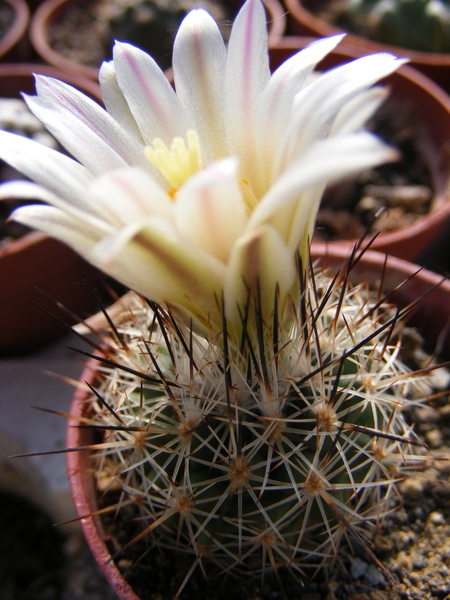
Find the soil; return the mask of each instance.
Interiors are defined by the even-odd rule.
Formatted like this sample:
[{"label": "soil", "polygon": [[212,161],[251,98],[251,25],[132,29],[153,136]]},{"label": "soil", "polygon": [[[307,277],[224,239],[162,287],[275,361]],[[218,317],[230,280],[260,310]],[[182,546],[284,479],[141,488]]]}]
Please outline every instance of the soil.
[{"label": "soil", "polygon": [[172,2],[165,0],[155,1],[156,6],[177,6],[176,10],[167,11],[158,16],[151,14],[146,2],[136,3],[141,5],[140,11],[136,9],[136,19],[146,23],[147,29],[144,31],[129,17],[120,21],[115,14],[126,6],[133,4],[127,0],[97,0],[93,2],[89,1],[73,2],[52,27],[49,33],[50,44],[58,53],[73,61],[87,66],[98,67],[102,61],[112,59],[112,47],[115,39],[131,42],[150,53],[157,61],[162,69],[170,68],[173,43],[179,24],[186,13],[192,8],[200,6],[205,7],[219,22],[223,23],[222,32],[225,36],[229,35],[230,27],[226,11],[217,3],[210,0],[179,0]]},{"label": "soil", "polygon": [[13,23],[15,14],[12,6],[8,3],[2,0],[0,0],[0,40],[3,39]]}]

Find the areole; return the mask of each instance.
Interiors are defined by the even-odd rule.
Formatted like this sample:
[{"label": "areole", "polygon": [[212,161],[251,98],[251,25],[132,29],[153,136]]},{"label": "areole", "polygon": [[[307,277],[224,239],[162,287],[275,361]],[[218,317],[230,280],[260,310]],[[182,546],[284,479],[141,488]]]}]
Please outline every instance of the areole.
[{"label": "areole", "polygon": [[[402,260],[367,250],[351,273],[355,281],[368,281],[375,286],[383,280],[383,289],[387,291],[399,287],[390,299],[404,306],[424,295],[414,315],[414,322],[426,336],[427,340],[435,343],[440,336],[445,349],[450,350],[450,337],[444,327],[450,316],[450,282],[442,280],[440,276],[425,270],[420,270],[417,266]],[[74,500],[85,536],[98,563],[111,585],[120,597],[127,600],[135,600],[139,598],[126,581],[114,563],[108,549],[100,516],[94,514],[97,509],[96,493],[94,480],[90,467],[89,450],[76,450],[93,443],[93,435],[90,429],[77,427],[84,413],[86,393],[84,384],[81,384],[74,397],[71,412],[73,417],[68,424],[67,446],[70,450],[67,455],[68,472]],[[312,251],[312,259],[334,270],[344,267],[349,256],[347,249],[323,245],[314,245]],[[95,385],[98,361],[90,360],[80,380]]]}]

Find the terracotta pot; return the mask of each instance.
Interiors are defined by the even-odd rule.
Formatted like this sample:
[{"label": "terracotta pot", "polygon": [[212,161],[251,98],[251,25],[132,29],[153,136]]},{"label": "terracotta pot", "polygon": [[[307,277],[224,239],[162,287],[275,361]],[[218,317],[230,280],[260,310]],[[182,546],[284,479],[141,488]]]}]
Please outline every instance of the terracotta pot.
[{"label": "terracotta pot", "polygon": [[[345,38],[345,45],[347,49],[354,57],[381,51],[390,52],[398,56],[404,56],[409,58],[413,66],[432,79],[450,93],[450,54],[421,52],[390,45],[380,43],[354,34],[348,33]],[[342,33],[342,30],[330,24],[313,14],[309,9],[318,0],[283,0],[289,12],[288,30],[290,34],[305,36],[322,37]]]},{"label": "terracotta pot", "polygon": [[[435,342],[440,335],[446,351],[450,350],[450,336],[445,327],[450,318],[450,281],[443,282],[437,274],[424,270],[418,272],[418,266],[394,257],[389,257],[377,252],[367,251],[356,267],[352,271],[352,278],[355,282],[367,280],[375,284],[383,277],[385,291],[391,290],[417,272],[414,277],[393,296],[399,306],[403,306],[416,299],[424,293],[429,292],[420,304],[414,316],[414,321],[428,341]],[[94,480],[90,465],[89,450],[67,452],[67,468],[74,501],[84,534],[96,561],[119,597],[125,600],[139,600],[113,562],[107,544],[108,544],[99,516],[89,516],[98,509]],[[79,448],[94,443],[94,434],[92,430],[78,427],[80,417],[85,415],[87,394],[84,387],[79,387],[74,395],[71,410],[72,418],[68,421],[67,440],[67,448]],[[324,244],[315,244],[312,249],[312,258],[335,271],[345,265],[350,253],[346,249]],[[91,358],[79,380],[95,385],[96,371],[99,363]],[[385,276],[383,273],[386,259],[387,265]]]},{"label": "terracotta pot", "polygon": [[30,18],[30,13],[29,8],[25,0],[3,0],[11,6],[14,11],[14,20],[9,30],[6,34],[0,41],[0,58],[2,61],[7,60],[11,61],[18,60],[25,60],[29,58],[30,48],[27,32]]},{"label": "terracotta pot", "polygon": [[[437,85],[421,73],[408,66],[404,66],[383,81],[390,91],[390,96],[400,105],[411,108],[412,114],[411,120],[416,134],[416,142],[430,171],[433,182],[433,193],[432,210],[413,224],[407,227],[381,233],[373,244],[372,249],[391,254],[403,259],[417,262],[420,256],[438,235],[450,216],[450,202],[448,190],[450,173],[450,97]],[[270,50],[272,68],[276,67],[300,49],[312,42],[314,38],[292,37],[285,37]],[[340,44],[337,49],[328,55],[319,65],[319,69],[327,70],[352,58],[344,45]],[[357,240],[344,240],[329,243],[343,244],[349,247],[354,245]]]},{"label": "terracotta pot", "polygon": [[[66,70],[97,80],[98,76],[98,68],[80,64],[66,58],[51,47],[49,40],[49,32],[53,24],[58,21],[70,5],[79,2],[79,0],[45,0],[33,16],[30,29],[30,36],[33,47],[45,62]],[[269,29],[269,43],[273,44],[280,40],[284,33],[286,25],[285,9],[278,0],[263,0],[268,15]],[[228,0],[234,11],[243,3],[239,0]]]},{"label": "terracotta pot", "polygon": [[[94,558],[120,599],[125,600],[140,600],[126,581],[113,561],[107,545],[107,539],[99,516],[90,516],[97,508],[97,499],[94,479],[90,465],[90,453],[86,450],[67,452],[67,467],[72,496],[85,538],[90,548]],[[66,440],[67,448],[76,448],[91,444],[93,440],[93,431],[86,429],[78,428],[78,417],[84,414],[86,394],[84,388],[79,388],[75,393],[71,407],[71,413],[72,417],[68,422],[67,436]],[[95,384],[95,370],[98,363],[91,359],[81,376],[80,381]]]},{"label": "terracotta pot", "polygon": [[[30,300],[40,305],[61,318],[66,318],[61,311],[57,311],[54,304],[44,298],[32,286],[38,287],[81,316],[92,313],[97,307],[91,293],[83,282],[87,280],[95,287],[101,286],[102,275],[66,246],[40,233],[31,233],[0,248],[0,280],[2,284],[0,296],[0,354],[22,354],[33,350],[57,338],[66,333],[66,329],[32,305]],[[33,72],[38,72],[61,79],[81,89],[95,99],[100,99],[99,85],[72,75],[68,75],[52,67],[43,67],[39,65],[7,64],[0,66],[0,96],[16,98],[23,92],[32,94],[34,90],[34,81]]]},{"label": "terracotta pot", "polygon": [[31,63],[7,64],[0,64],[0,97],[5,98],[12,97],[21,98],[21,93],[31,94],[35,94],[35,87],[34,74],[40,74],[59,79],[79,89],[93,99],[102,104],[102,99],[98,83],[84,77],[68,72],[62,70],[52,66]]}]

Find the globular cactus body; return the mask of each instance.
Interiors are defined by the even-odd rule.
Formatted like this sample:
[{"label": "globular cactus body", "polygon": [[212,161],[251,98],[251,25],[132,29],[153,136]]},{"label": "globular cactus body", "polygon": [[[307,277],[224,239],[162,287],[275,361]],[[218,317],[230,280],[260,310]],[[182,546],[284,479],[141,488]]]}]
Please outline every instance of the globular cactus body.
[{"label": "globular cactus body", "polygon": [[351,31],[367,36],[384,43],[424,52],[440,52],[445,53],[450,51],[450,3],[446,0],[347,0],[344,4],[343,15],[346,23]]},{"label": "globular cactus body", "polygon": [[295,308],[295,323],[286,330],[275,314],[271,323],[262,323],[256,306],[243,316],[244,332],[237,343],[224,331],[208,341],[178,324],[162,308],[148,305],[136,295],[116,326],[120,335],[110,337],[106,353],[118,367],[100,363],[97,391],[91,396],[90,422],[104,430],[103,444],[94,457],[100,491],[119,487],[123,503],[136,502],[143,518],[141,537],[152,536],[157,545],[192,553],[198,563],[207,558],[224,570],[246,570],[255,573],[285,565],[298,570],[323,564],[336,554],[344,533],[364,542],[364,525],[381,522],[395,498],[395,482],[424,459],[415,450],[420,444],[401,413],[406,403],[419,402],[430,392],[426,375],[413,374],[400,362],[397,312],[362,285],[355,287],[317,272]]},{"label": "globular cactus body", "polygon": [[129,41],[154,56],[162,68],[166,69],[171,66],[172,49],[175,36],[181,22],[190,10],[201,7],[205,8],[219,21],[225,21],[225,12],[218,3],[214,3],[209,0],[114,0],[103,7],[101,16],[108,25],[108,37],[105,41],[105,47],[109,50],[114,40]]}]

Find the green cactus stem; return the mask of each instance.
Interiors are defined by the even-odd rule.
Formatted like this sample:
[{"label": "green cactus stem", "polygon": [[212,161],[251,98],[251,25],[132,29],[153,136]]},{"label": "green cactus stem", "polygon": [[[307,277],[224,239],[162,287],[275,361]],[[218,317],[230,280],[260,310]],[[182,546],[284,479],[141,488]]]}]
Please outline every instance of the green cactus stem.
[{"label": "green cactus stem", "polygon": [[276,305],[271,323],[262,322],[256,305],[243,316],[244,331],[238,344],[228,336],[225,319],[223,332],[208,340],[194,334],[187,325],[178,323],[167,311],[134,295],[106,339],[105,358],[99,358],[97,383],[89,395],[89,426],[102,432],[102,441],[92,460],[100,494],[119,489],[119,507],[133,504],[138,509],[141,530],[136,539],[149,538],[153,546],[191,554],[193,567],[211,564],[225,573],[260,575],[286,566],[299,575],[307,569],[322,567],[338,554],[342,539],[353,538],[363,545],[368,529],[376,527],[396,503],[396,483],[424,462],[424,447],[402,414],[404,406],[423,403],[431,390],[428,373],[411,371],[401,362],[401,313],[364,285],[352,286],[346,273],[336,279],[316,269],[294,310],[295,318],[289,327],[279,321]]},{"label": "green cactus stem", "polygon": [[345,0],[342,9],[342,23],[348,30],[381,42],[409,49],[426,52],[438,52],[445,53],[450,52],[450,2],[446,0]]}]

